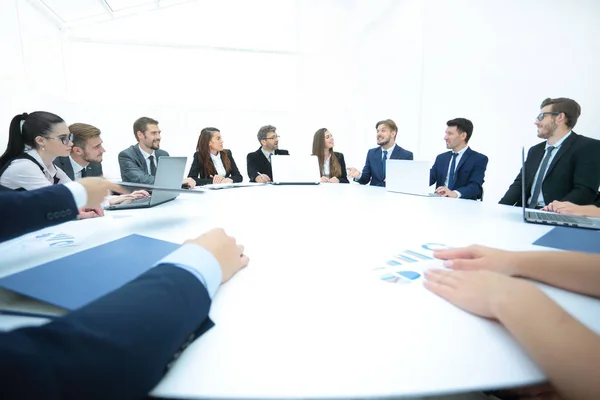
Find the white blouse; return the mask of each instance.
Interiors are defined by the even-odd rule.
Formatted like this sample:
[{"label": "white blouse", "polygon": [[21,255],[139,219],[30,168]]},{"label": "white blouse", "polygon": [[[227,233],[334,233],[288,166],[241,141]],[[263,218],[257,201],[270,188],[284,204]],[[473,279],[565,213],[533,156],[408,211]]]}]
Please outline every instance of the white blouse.
[{"label": "white blouse", "polygon": [[43,172],[33,161],[26,159],[17,159],[12,161],[0,178],[0,185],[12,189],[17,189],[22,188],[26,190],[33,190],[49,186],[54,184],[54,177],[56,176],[60,183],[72,182],[63,170],[51,164],[50,167],[45,166],[39,154],[34,148],[25,152],[38,161],[40,165],[44,166]]}]

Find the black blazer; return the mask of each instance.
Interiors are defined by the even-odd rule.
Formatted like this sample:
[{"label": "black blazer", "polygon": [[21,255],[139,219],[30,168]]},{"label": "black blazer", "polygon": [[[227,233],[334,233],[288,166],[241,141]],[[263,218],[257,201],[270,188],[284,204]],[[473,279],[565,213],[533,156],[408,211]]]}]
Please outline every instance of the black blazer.
[{"label": "black blazer", "polygon": [[[66,157],[57,157],[53,163],[67,174],[71,180],[75,180],[73,168],[70,159],[67,155]],[[99,177],[103,176],[102,164],[92,162],[85,168],[85,172],[87,177]]]},{"label": "black blazer", "polygon": [[[198,152],[195,152],[193,156],[193,162],[189,171],[188,176],[194,179],[197,185],[204,185],[213,183],[213,178],[210,177],[210,173],[208,174],[204,170],[203,166],[200,165],[198,159]],[[232,156],[232,152],[226,149],[225,152],[227,152],[228,157],[231,163],[231,170],[227,172],[226,178],[231,178],[235,182],[242,182],[243,178]],[[216,167],[214,173],[212,174],[216,174]]]},{"label": "black blazer", "polygon": [[[271,164],[262,152],[260,147],[258,150],[247,155],[247,169],[249,178],[251,182],[255,182],[256,177],[259,175],[259,172],[268,176],[272,179],[272,169]],[[274,153],[276,155],[289,155],[289,152],[286,150],[281,150],[277,149]]]},{"label": "black blazer", "polygon": [[[347,172],[346,167],[344,156],[342,153],[338,152],[334,152],[334,153],[337,158],[341,168],[341,176],[337,178],[339,179],[340,183],[349,183],[347,176]],[[330,159],[330,163],[331,165],[331,161]],[[330,168],[331,170],[331,166],[330,164]]]},{"label": "black blazer", "polygon": [[[544,201],[547,205],[554,200],[571,202],[580,205],[585,205],[594,203],[600,184],[600,141],[573,133],[565,140],[556,154],[546,173],[542,185],[542,192]],[[546,143],[545,141],[530,148],[525,163],[525,172],[526,176],[525,189],[527,199],[531,196],[532,188],[535,175],[544,157]],[[519,173],[515,180],[499,203],[507,205],[522,206],[522,184],[521,173]]]}]

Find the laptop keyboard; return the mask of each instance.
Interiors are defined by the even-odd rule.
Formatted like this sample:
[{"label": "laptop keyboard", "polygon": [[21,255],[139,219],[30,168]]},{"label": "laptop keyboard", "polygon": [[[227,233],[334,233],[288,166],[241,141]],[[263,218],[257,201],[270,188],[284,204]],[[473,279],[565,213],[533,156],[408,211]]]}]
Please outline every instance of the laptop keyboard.
[{"label": "laptop keyboard", "polygon": [[558,214],[547,213],[535,212],[529,212],[530,218],[532,217],[535,219],[542,221],[561,223],[576,224],[580,224],[584,223],[588,224],[592,224],[593,220],[588,219],[587,217],[575,216],[569,216]]}]

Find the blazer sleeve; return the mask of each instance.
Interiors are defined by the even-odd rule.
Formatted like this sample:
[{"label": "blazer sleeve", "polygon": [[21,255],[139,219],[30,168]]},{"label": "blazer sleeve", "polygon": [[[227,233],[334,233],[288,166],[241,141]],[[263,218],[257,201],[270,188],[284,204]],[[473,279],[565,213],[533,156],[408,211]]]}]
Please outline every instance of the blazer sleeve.
[{"label": "blazer sleeve", "polygon": [[193,161],[188,174],[188,177],[193,178],[198,186],[205,185],[214,183],[212,178],[201,177],[201,171],[197,155],[198,155],[197,151],[193,156]]},{"label": "blazer sleeve", "polygon": [[231,170],[229,174],[229,176],[233,181],[234,183],[238,183],[243,181],[243,178],[237,166],[230,150],[227,150],[228,156],[230,160],[231,164]]},{"label": "blazer sleeve", "polygon": [[119,162],[121,177],[124,182],[129,182],[147,184],[154,184],[154,178],[151,174],[147,174],[135,161],[129,153],[125,150],[120,153],[118,158]]},{"label": "blazer sleeve", "polygon": [[403,157],[402,155],[401,159],[410,160],[414,160],[414,156],[413,153],[407,150],[404,150]]},{"label": "blazer sleeve", "polygon": [[468,178],[468,183],[464,186],[453,189],[461,193],[461,198],[467,199],[471,199],[475,200],[479,198],[481,194],[482,190],[482,186],[484,182],[485,172],[487,167],[488,161],[488,157],[484,155],[479,154],[476,162],[475,162]]},{"label": "blazer sleeve", "polygon": [[0,334],[0,372],[3,382],[0,386],[0,399],[140,399],[145,397],[162,378],[174,356],[182,347],[212,326],[208,314],[211,302],[208,292],[202,283],[189,272],[169,264],[162,264],[148,271],[124,286],[84,307],[41,327],[28,327]]},{"label": "blazer sleeve", "polygon": [[430,170],[430,186],[436,183],[437,181],[437,170],[438,166],[437,166],[439,155],[435,160],[433,165]]},{"label": "blazer sleeve", "polygon": [[588,143],[584,144],[573,158],[575,164],[573,172],[573,189],[563,198],[559,200],[563,201],[568,201],[580,205],[586,205],[593,204],[596,198],[600,184],[600,141],[586,138]]},{"label": "blazer sleeve", "polygon": [[[0,242],[8,240],[30,232],[76,219],[78,212],[77,206],[70,190],[63,185],[52,185],[43,188],[29,191],[0,190],[0,221],[2,221],[0,228]],[[14,212],[20,210],[23,212]]]},{"label": "blazer sleeve", "polygon": [[371,170],[370,161],[371,151],[368,151],[364,167],[360,178],[357,183],[363,184],[361,185],[367,184],[370,182],[372,173]]},{"label": "blazer sleeve", "polygon": [[256,165],[255,164],[255,153],[248,153],[247,156],[247,169],[248,175],[250,182],[255,182],[255,180],[258,175],[258,170]]},{"label": "blazer sleeve", "polygon": [[349,181],[347,177],[347,173],[345,161],[344,156],[342,153],[336,153],[337,157],[340,164],[341,170],[341,175],[339,179],[340,183],[349,183]]}]

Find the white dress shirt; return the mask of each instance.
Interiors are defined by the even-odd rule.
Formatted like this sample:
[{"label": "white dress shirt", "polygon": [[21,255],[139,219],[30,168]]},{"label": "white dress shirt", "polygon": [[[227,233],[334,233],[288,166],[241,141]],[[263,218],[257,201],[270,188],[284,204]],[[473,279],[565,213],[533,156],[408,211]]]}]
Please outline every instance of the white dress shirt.
[{"label": "white dress shirt", "polygon": [[271,153],[264,150],[265,149],[261,147],[261,150],[263,154],[267,159],[270,163],[271,161],[271,157],[269,157],[275,154],[273,153]]},{"label": "white dress shirt", "polygon": [[[564,142],[570,135],[572,131],[569,131],[567,134],[553,145],[554,149],[551,154],[548,162],[546,167],[546,171],[543,171],[544,178],[547,171],[556,155],[559,151],[561,146]],[[531,198],[535,189],[535,183],[537,180],[539,175],[542,162],[541,161],[534,178],[532,188],[527,200],[527,205],[530,204]],[[543,207],[546,205],[544,199],[542,190],[540,190],[537,202],[537,207]],[[546,154],[547,149],[550,145],[546,141],[545,151],[543,156],[542,161]],[[526,184],[523,181],[522,184]],[[543,185],[543,179],[542,182]]]},{"label": "white dress shirt", "polygon": [[38,163],[44,167],[43,172],[37,164],[27,159],[17,159],[11,162],[9,166],[5,171],[0,178],[0,185],[12,189],[17,189],[22,188],[26,190],[33,190],[52,185],[54,184],[54,177],[58,177],[59,183],[66,183],[72,180],[59,168],[54,166],[52,163],[48,166],[44,165],[43,161],[38,152],[34,148],[25,152],[39,162]]},{"label": "white dress shirt", "polygon": [[151,167],[149,157],[152,156],[154,157],[153,162],[154,162],[154,166],[157,167],[157,161],[154,149],[151,154],[144,151],[140,146],[139,149],[144,157],[145,158],[148,174],[151,174]]},{"label": "white dress shirt", "polygon": [[330,177],[330,165],[331,155],[330,153],[326,160],[324,160],[323,169],[323,175],[328,178]]},{"label": "white dress shirt", "polygon": [[227,174],[226,170],[222,161],[220,152],[218,152],[216,156],[211,153],[210,154],[211,159],[216,170],[218,175],[225,177]]},{"label": "white dress shirt", "polygon": [[69,155],[69,159],[74,173],[74,178],[75,180],[83,178],[82,177],[82,171],[87,167],[82,166],[78,163],[70,156]]},{"label": "white dress shirt", "polygon": [[[460,160],[469,146],[466,146],[466,147],[459,151],[455,161],[455,168],[454,172],[456,172],[456,170],[459,164]],[[444,186],[447,187],[449,183],[450,167],[452,163],[452,155],[451,155],[448,167],[448,172],[445,179]],[[453,190],[457,193],[457,197],[460,198],[461,197],[461,193],[459,191]]]}]

